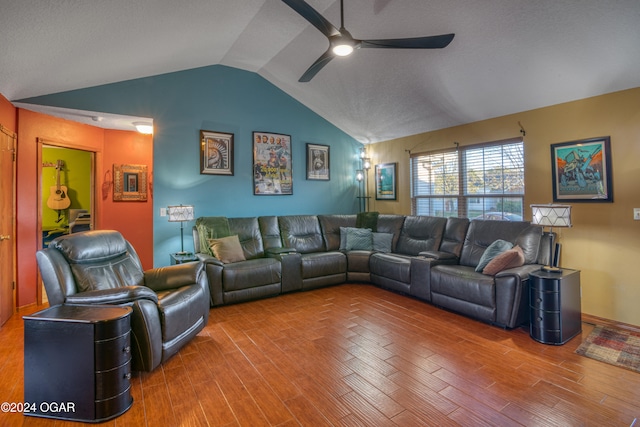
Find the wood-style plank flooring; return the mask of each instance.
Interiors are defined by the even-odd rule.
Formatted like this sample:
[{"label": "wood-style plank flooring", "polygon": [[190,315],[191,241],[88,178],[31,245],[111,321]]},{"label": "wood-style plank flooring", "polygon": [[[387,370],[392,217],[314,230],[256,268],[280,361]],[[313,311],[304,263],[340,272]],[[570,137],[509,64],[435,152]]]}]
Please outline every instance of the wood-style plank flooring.
[{"label": "wood-style plank flooring", "polygon": [[[563,346],[548,346],[533,341],[525,328],[506,331],[373,286],[351,284],[292,294],[254,302],[212,309],[208,326],[182,351],[152,373],[134,374],[132,389],[134,404],[127,413],[103,425],[118,426],[453,426],[640,426],[640,374],[577,355],[573,352],[594,326],[583,322],[583,333]],[[0,402],[20,402],[23,394],[23,310],[0,329]],[[66,426],[74,423],[0,413],[0,426]]]}]

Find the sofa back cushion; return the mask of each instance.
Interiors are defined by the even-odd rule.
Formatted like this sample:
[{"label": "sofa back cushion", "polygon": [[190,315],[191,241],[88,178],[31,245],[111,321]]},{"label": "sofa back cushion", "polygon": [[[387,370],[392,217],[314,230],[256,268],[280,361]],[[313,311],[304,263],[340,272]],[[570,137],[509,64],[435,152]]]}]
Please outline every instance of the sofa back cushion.
[{"label": "sofa back cushion", "polygon": [[262,216],[258,218],[259,226],[262,237],[265,250],[270,249],[274,249],[281,248],[282,244],[280,231],[278,223],[278,216]]},{"label": "sofa back cushion", "polygon": [[499,239],[507,241],[522,248],[525,258],[525,264],[531,264],[536,262],[538,255],[540,241],[542,233],[542,227],[523,221],[474,220],[470,222],[462,249],[460,260],[460,265],[470,266],[475,268],[478,264],[486,248],[495,241]]},{"label": "sofa back cushion", "polygon": [[392,251],[395,252],[397,247],[397,245],[405,219],[405,215],[397,215],[381,214],[378,216],[377,227],[377,232],[384,233],[389,233],[393,234],[392,247]]},{"label": "sofa back cushion", "polygon": [[421,251],[433,251],[438,250],[442,241],[446,225],[447,219],[442,217],[420,216],[407,216],[404,221],[396,247],[396,252],[402,254],[414,256],[418,255]]},{"label": "sofa back cushion", "polygon": [[246,260],[260,258],[264,257],[264,246],[257,217],[248,217],[246,218],[228,218],[230,234],[233,235],[237,235],[244,253]]},{"label": "sofa back cushion", "polygon": [[345,228],[347,227],[352,228],[356,226],[356,215],[318,215],[318,219],[320,224],[325,245],[328,251],[334,251],[340,249],[341,237],[340,227]]},{"label": "sofa back cushion", "polygon": [[317,215],[293,215],[291,216],[279,216],[278,220],[283,247],[296,249],[300,253],[324,252],[326,248],[322,234],[319,221]]},{"label": "sofa back cushion", "polygon": [[70,267],[76,284],[77,291],[81,292],[117,288],[125,286],[140,285],[144,283],[143,271],[138,257],[134,250],[119,232],[111,230],[96,230],[66,235],[54,239],[49,246],[50,250],[56,250],[60,252]]},{"label": "sofa back cushion", "polygon": [[468,228],[470,222],[468,218],[464,218],[448,217],[442,241],[439,250],[445,252],[453,254],[458,257],[460,257]]}]

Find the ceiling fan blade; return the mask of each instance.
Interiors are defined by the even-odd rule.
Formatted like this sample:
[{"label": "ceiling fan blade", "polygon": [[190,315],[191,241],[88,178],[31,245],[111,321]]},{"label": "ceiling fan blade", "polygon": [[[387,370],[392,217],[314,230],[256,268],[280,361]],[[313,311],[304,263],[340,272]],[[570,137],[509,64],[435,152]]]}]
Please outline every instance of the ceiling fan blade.
[{"label": "ceiling fan blade", "polygon": [[414,38],[392,39],[368,40],[362,40],[360,47],[363,48],[388,48],[411,49],[437,49],[446,47],[454,39],[455,34],[447,34],[435,36],[420,37]]},{"label": "ceiling fan blade", "polygon": [[326,65],[335,57],[335,54],[329,49],[320,57],[309,67],[298,81],[301,82],[308,82]]},{"label": "ceiling fan blade", "polygon": [[327,37],[335,36],[340,34],[338,29],[307,3],[303,0],[281,0],[293,9],[305,19],[313,25]]}]

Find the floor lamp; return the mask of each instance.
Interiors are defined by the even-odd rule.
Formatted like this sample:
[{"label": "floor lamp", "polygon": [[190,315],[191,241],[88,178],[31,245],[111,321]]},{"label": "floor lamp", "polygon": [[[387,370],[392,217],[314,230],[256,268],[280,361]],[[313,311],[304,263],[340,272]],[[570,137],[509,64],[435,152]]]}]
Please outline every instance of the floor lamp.
[{"label": "floor lamp", "polygon": [[[546,226],[550,227],[549,235],[553,236],[553,227],[571,227],[571,205],[539,204],[541,205],[531,205],[532,213],[532,223],[540,225],[544,227]],[[554,239],[550,236],[549,243],[549,264],[541,268],[545,271],[558,273],[563,270],[557,266],[559,259],[559,254],[555,253],[554,246]]]},{"label": "floor lamp", "polygon": [[176,206],[168,206],[167,212],[168,214],[168,222],[180,222],[181,246],[181,251],[177,254],[185,254],[184,247],[183,234],[184,226],[184,222],[194,220],[194,210],[193,206],[189,205],[180,205]]}]

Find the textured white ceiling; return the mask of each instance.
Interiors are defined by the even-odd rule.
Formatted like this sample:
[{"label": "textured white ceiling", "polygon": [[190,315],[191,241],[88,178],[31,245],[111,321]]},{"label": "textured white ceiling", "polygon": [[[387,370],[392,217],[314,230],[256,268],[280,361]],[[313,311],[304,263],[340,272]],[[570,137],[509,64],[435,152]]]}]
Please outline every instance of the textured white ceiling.
[{"label": "textured white ceiling", "polygon": [[[0,93],[13,100],[215,64],[222,64],[256,72],[362,143],[376,142],[640,86],[640,0],[345,0],[345,26],[356,39],[397,38],[456,33],[454,41],[443,50],[406,50],[364,49],[347,58],[333,59],[310,83],[298,83],[298,78],[329,46],[323,35],[280,0],[112,0],[106,1],[76,0],[0,0]],[[309,4],[339,27],[339,0],[308,0]]]}]

